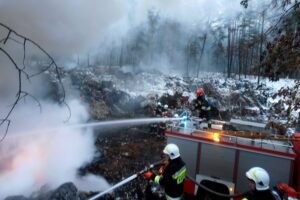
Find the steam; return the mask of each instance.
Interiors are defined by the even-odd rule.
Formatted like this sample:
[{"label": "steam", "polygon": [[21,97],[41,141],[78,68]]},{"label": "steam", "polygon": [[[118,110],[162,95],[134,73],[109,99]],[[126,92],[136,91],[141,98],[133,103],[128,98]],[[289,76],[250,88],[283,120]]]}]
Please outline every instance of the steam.
[{"label": "steam", "polygon": [[[102,178],[90,175],[84,178],[77,178],[77,169],[87,162],[90,162],[93,157],[95,151],[92,130],[88,128],[82,129],[67,127],[50,132],[44,131],[62,125],[66,115],[65,110],[58,106],[48,102],[43,102],[43,112],[39,114],[35,113],[37,109],[35,105],[29,102],[16,110],[12,120],[13,124],[9,131],[9,135],[0,147],[0,183],[1,187],[0,194],[0,199],[4,199],[7,196],[20,194],[25,195],[29,195],[34,191],[38,190],[41,186],[46,184],[50,188],[55,188],[64,182],[71,181],[75,183],[80,189],[93,190],[100,190],[108,187],[108,183]],[[85,107],[75,100],[68,102],[72,110],[72,115],[70,123],[79,123],[87,120],[88,116]]]}]

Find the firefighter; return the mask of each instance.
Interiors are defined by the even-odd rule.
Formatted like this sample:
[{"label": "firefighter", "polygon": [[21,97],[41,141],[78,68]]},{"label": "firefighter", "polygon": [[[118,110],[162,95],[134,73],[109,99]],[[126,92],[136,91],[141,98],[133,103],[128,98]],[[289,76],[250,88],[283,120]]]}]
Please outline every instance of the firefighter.
[{"label": "firefighter", "polygon": [[246,178],[247,176],[249,182],[248,183],[251,190],[241,199],[244,200],[279,200],[281,199],[279,195],[274,191],[269,189],[269,185],[270,179],[268,172],[264,169],[260,167],[253,167],[246,172]]},{"label": "firefighter", "polygon": [[[164,137],[164,132],[166,131],[167,127],[167,123],[162,121],[162,123],[161,121],[158,125],[158,136],[160,137]],[[162,110],[161,114],[161,117],[168,117],[168,106],[169,105],[165,104],[162,109],[161,112]]]},{"label": "firefighter", "polygon": [[154,111],[154,116],[159,117],[161,117],[163,112],[163,108],[164,109],[161,103],[162,102],[158,102]]},{"label": "firefighter", "polygon": [[183,109],[184,108],[186,108],[188,106],[189,102],[189,93],[185,91],[184,91],[182,95],[182,100],[181,101]]},{"label": "firefighter", "polygon": [[203,119],[204,117],[207,120],[209,128],[210,128],[211,124],[210,125],[211,113],[211,107],[208,101],[206,100],[204,92],[202,89],[199,88],[195,90],[196,98],[193,102],[194,108],[199,111],[199,117]]},{"label": "firefighter", "polygon": [[169,113],[168,112],[169,107],[167,106],[169,105],[165,104],[162,111],[162,117],[167,117]]},{"label": "firefighter", "polygon": [[[163,106],[162,106],[161,102],[157,102],[157,103],[155,107],[152,112],[153,117],[161,117],[162,115],[163,110]],[[153,123],[149,125],[150,129],[150,133],[153,134],[155,134],[155,136],[158,132],[159,134],[159,124],[157,123]]]},{"label": "firefighter", "polygon": [[155,175],[151,172],[147,172],[145,173],[145,177],[149,180],[153,180],[154,184],[157,184],[164,187],[165,191],[165,195],[167,200],[181,200],[183,197],[184,182],[187,170],[184,161],[181,159],[179,149],[177,145],[170,143],[164,148],[163,153],[167,155],[168,157],[168,162],[165,167],[161,175]]}]

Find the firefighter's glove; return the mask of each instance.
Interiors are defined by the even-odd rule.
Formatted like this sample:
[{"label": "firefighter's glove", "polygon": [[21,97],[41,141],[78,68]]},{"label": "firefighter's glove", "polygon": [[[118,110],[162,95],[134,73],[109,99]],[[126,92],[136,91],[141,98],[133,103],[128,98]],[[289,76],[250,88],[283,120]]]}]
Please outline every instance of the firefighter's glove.
[{"label": "firefighter's glove", "polygon": [[148,171],[144,173],[144,177],[148,180],[153,180],[155,178],[155,174],[153,172],[149,171]]}]

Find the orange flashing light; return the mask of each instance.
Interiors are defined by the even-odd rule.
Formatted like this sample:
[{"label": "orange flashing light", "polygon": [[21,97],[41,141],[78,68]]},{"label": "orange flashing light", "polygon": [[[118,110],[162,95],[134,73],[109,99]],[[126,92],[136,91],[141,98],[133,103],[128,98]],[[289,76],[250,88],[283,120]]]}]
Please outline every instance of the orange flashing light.
[{"label": "orange flashing light", "polygon": [[212,139],[213,137],[213,141],[218,142],[220,142],[220,137],[218,133],[214,133]]}]

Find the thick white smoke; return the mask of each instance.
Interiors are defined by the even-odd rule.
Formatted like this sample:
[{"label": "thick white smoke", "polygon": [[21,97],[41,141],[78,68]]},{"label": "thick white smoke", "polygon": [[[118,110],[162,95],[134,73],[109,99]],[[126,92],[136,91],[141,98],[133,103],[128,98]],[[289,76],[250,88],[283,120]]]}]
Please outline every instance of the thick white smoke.
[{"label": "thick white smoke", "polygon": [[[43,112],[40,113],[36,106],[29,102],[16,109],[12,118],[12,126],[10,127],[9,134],[0,147],[0,183],[1,187],[0,194],[0,200],[9,195],[18,195],[16,194],[28,195],[37,190],[44,184],[51,188],[55,188],[64,182],[73,181],[80,189],[91,190],[99,190],[104,189],[110,185],[102,178],[91,176],[81,179],[77,177],[77,170],[85,163],[92,160],[94,153],[94,143],[92,130],[88,128],[81,129],[73,128],[62,122],[66,119],[67,114],[65,109],[51,103],[43,102]],[[83,123],[88,117],[85,107],[75,100],[69,102],[69,105],[72,109],[72,116],[69,123]]]},{"label": "thick white smoke", "polygon": [[217,18],[227,18],[232,17],[242,10],[242,7],[240,6],[239,1],[235,1],[221,0],[216,1],[200,0],[163,0],[165,1],[157,0],[148,1],[146,0],[128,0],[130,13],[129,14],[131,20],[139,21],[140,19],[144,19],[149,9],[154,9],[160,12],[162,16],[175,19],[181,22],[188,23],[192,24],[201,21],[213,20]]},{"label": "thick white smoke", "polygon": [[[66,107],[61,107],[45,99],[52,99],[46,97],[51,87],[49,76],[43,74],[27,80],[23,73],[22,90],[28,92],[39,99],[42,107],[41,113],[36,101],[28,96],[20,101],[9,117],[11,121],[7,136],[0,146],[0,200],[9,195],[30,195],[33,191],[37,191],[42,185],[46,184],[51,188],[55,188],[64,182],[71,181],[78,185],[79,189],[90,190],[100,190],[108,187],[108,183],[102,178],[90,175],[83,178],[78,178],[77,169],[93,158],[95,149],[92,130],[88,128],[80,129],[71,128],[64,123],[69,114]],[[98,0],[86,1],[81,0],[77,1],[70,0],[64,1],[43,1],[31,0],[27,1],[5,0],[0,0],[0,21],[23,35],[35,41],[52,54],[65,56],[75,53],[82,53],[92,45],[110,25],[122,15],[122,10],[117,0],[107,1]],[[0,120],[6,116],[16,98],[19,83],[18,72],[6,56],[1,52],[0,61]],[[67,101],[71,109],[72,113],[69,123],[84,123],[89,117],[85,107],[77,100]],[[22,46],[9,40],[6,45],[0,44],[18,64],[22,63]],[[0,127],[0,136],[2,137],[6,129],[5,124]],[[1,29],[1,40],[7,33],[2,32],[6,29]],[[32,52],[28,50],[26,54],[30,56]],[[26,72],[30,72],[30,69],[26,68]]]},{"label": "thick white smoke", "polygon": [[53,52],[57,55],[69,55],[75,53],[82,53],[92,46],[106,29],[113,23],[123,16],[123,1],[119,0],[88,0],[42,0],[28,0],[24,1],[16,0],[0,0],[0,21],[20,33],[35,41],[47,50]]},{"label": "thick white smoke", "polygon": [[[236,17],[237,14],[245,10],[240,4],[240,0],[231,1],[225,0],[216,0],[214,1],[208,0],[154,0],[150,1],[146,0],[127,0],[127,13],[130,19],[131,23],[134,21],[139,23],[140,21],[145,19],[149,10],[153,9],[159,12],[161,16],[170,18],[186,24],[192,24],[197,23],[202,21],[205,22],[209,20],[212,21],[218,19],[228,19]],[[251,0],[249,4],[248,10],[253,10],[260,11],[263,5],[269,4],[271,0]]]},{"label": "thick white smoke", "polygon": [[[29,0],[25,1],[13,0],[0,0],[0,21],[22,34],[35,41],[47,50],[56,55],[57,57],[62,56],[87,53],[91,47],[96,47],[104,34],[109,28],[114,27],[113,31],[108,34],[118,40],[131,28],[143,22],[147,17],[147,12],[152,9],[158,11],[162,17],[167,17],[186,24],[188,26],[199,26],[199,22],[204,22],[211,21],[222,18],[230,18],[234,17],[243,10],[239,0],[234,1],[222,0],[215,1],[203,0],[129,0],[91,0],[87,1],[83,0],[66,0],[62,1],[58,0]],[[251,0],[248,10],[257,5],[269,1]]]}]

